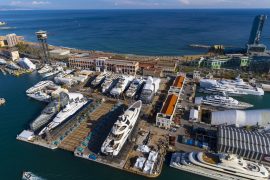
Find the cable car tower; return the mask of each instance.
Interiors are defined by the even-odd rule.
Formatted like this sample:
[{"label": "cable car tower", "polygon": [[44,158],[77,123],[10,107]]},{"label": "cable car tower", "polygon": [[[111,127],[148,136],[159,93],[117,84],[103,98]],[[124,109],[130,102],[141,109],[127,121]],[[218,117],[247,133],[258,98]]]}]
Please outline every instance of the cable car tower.
[{"label": "cable car tower", "polygon": [[40,45],[40,46],[42,50],[43,56],[42,60],[43,58],[43,62],[44,64],[46,63],[50,63],[50,57],[48,45],[47,40],[48,36],[47,38],[47,32],[45,31],[39,30],[41,31],[36,32],[36,35]]}]

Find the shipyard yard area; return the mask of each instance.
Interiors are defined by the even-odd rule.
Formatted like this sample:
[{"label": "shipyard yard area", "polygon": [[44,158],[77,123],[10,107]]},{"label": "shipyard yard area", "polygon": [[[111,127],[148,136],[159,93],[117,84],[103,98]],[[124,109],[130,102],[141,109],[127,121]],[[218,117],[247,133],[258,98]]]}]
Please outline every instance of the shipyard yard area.
[{"label": "shipyard yard area", "polygon": [[[156,127],[155,123],[155,114],[161,107],[157,109],[156,107],[161,105],[174,78],[171,79],[136,76],[129,85],[132,90],[127,90],[126,86],[119,95],[112,94],[113,86],[118,87],[117,83],[122,82],[122,75],[114,73],[89,72],[85,81],[66,87],[68,91],[59,91],[59,97],[49,103],[48,107],[55,107],[52,104],[56,102],[56,111],[65,110],[67,105],[65,97],[62,93],[67,93],[69,97],[75,96],[68,104],[78,100],[81,94],[85,97],[86,103],[76,112],[58,125],[50,129],[54,124],[58,115],[50,116],[50,119],[43,120],[45,109],[40,116],[30,124],[30,129],[24,131],[16,137],[22,141],[52,149],[62,149],[72,152],[77,157],[89,160],[140,175],[148,177],[157,177],[161,173],[168,145],[168,138],[169,136],[167,131]],[[105,155],[101,150],[103,144],[119,116],[132,104],[140,99],[143,100],[142,108],[131,132],[117,155]],[[47,92],[51,85],[56,86],[49,81],[42,81],[26,91],[30,94],[37,88],[43,92]],[[143,86],[150,81],[151,87],[153,80],[158,82],[152,90],[155,91],[144,98],[139,93],[143,94]],[[106,79],[110,79],[112,77],[117,77],[111,81],[112,87],[103,87],[101,84],[105,84]],[[131,75],[126,75],[126,77],[134,77]],[[35,96],[29,95],[29,97],[36,98]],[[45,87],[38,88],[41,85]],[[101,82],[97,82],[101,78]],[[138,82],[140,86],[136,86]],[[106,88],[109,90],[103,91]]]}]

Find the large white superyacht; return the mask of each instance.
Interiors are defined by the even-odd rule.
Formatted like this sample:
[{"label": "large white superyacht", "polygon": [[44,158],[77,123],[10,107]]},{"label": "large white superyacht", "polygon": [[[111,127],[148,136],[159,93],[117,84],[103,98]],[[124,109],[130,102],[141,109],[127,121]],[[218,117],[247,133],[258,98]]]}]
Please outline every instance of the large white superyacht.
[{"label": "large white superyacht", "polygon": [[142,105],[142,101],[137,101],[126,110],[123,115],[119,116],[118,119],[113,126],[109,134],[103,144],[101,148],[101,152],[106,155],[108,155],[117,156],[132,131],[139,116]]},{"label": "large white superyacht", "polygon": [[95,87],[99,85],[103,82],[107,75],[108,77],[109,75],[109,74],[105,72],[103,72],[97,76],[91,83],[91,85]]},{"label": "large white superyacht", "polygon": [[102,93],[106,93],[114,86],[116,81],[119,77],[119,75],[113,74],[111,75],[106,77],[106,78],[102,85],[101,84],[102,89]]},{"label": "large white superyacht", "polygon": [[42,91],[38,91],[30,94],[27,94],[27,96],[36,100],[44,102],[49,102],[51,100],[51,96],[46,93]]},{"label": "large white superyacht", "polygon": [[131,76],[122,75],[119,79],[118,83],[116,85],[110,92],[111,95],[114,96],[118,96],[122,94],[124,90],[128,87],[130,83],[134,78],[135,77]]},{"label": "large white superyacht", "polygon": [[49,64],[45,64],[42,68],[38,70],[38,72],[39,74],[43,74],[53,70],[53,69]]},{"label": "large white superyacht", "polygon": [[229,95],[255,95],[260,96],[264,95],[264,91],[263,89],[258,87],[252,86],[248,83],[244,82],[239,76],[234,80],[219,80],[207,79],[203,79],[200,81],[200,85],[202,89],[203,92],[210,93],[220,93],[225,92]]},{"label": "large white superyacht", "polygon": [[195,173],[200,175],[205,176],[216,179],[251,179],[255,180],[260,179],[269,179],[269,173],[267,169],[263,165],[253,162],[245,160],[235,155],[225,154],[217,154],[201,152],[192,152],[190,153],[173,153],[171,161],[170,166],[179,169]]},{"label": "large white superyacht", "polygon": [[31,94],[41,90],[48,86],[55,84],[51,81],[47,80],[45,81],[40,81],[40,82],[36,84],[32,87],[27,90],[26,91],[27,94]]},{"label": "large white superyacht", "polygon": [[126,96],[130,98],[134,97],[134,96],[138,91],[145,81],[143,78],[138,78],[134,79],[130,85],[130,86],[126,92]]},{"label": "large white superyacht", "polygon": [[30,126],[31,130],[35,131],[42,127],[43,126],[51,120],[62,108],[66,106],[69,100],[68,94],[64,93],[60,93],[60,97],[54,100],[48,104],[37,118],[32,122],[31,122]]},{"label": "large white superyacht", "polygon": [[196,97],[195,100],[195,104],[203,104],[217,107],[221,107],[229,109],[244,109],[249,108],[254,106],[248,103],[242,102],[241,102],[231,97],[226,96],[212,95],[214,96]]},{"label": "large white superyacht", "polygon": [[44,128],[40,131],[39,135],[41,135],[48,131],[49,131],[58,126],[83,107],[87,102],[87,101],[83,96],[82,94],[78,93],[68,93],[68,95],[70,100],[66,106],[59,112],[53,120],[52,122],[51,122]]}]

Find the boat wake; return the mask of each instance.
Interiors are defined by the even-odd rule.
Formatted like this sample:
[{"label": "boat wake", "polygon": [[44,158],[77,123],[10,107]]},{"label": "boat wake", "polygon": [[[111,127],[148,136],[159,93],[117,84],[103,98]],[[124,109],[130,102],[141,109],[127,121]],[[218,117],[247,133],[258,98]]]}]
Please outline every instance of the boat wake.
[{"label": "boat wake", "polygon": [[0,30],[5,30],[16,29],[16,27],[0,27]]}]

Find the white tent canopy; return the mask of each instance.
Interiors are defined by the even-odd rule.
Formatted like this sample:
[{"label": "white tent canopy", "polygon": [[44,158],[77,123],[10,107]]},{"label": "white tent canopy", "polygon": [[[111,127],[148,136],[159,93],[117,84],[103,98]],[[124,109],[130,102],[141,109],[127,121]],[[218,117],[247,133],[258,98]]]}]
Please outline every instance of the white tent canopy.
[{"label": "white tent canopy", "polygon": [[245,110],[247,111],[239,110],[232,110],[222,111],[212,112],[211,120],[211,124],[214,125],[219,125],[223,124],[232,125],[236,125],[237,127],[248,126],[252,126],[257,125],[265,127],[265,126],[269,125],[270,121],[270,109],[264,109],[262,110]]}]

